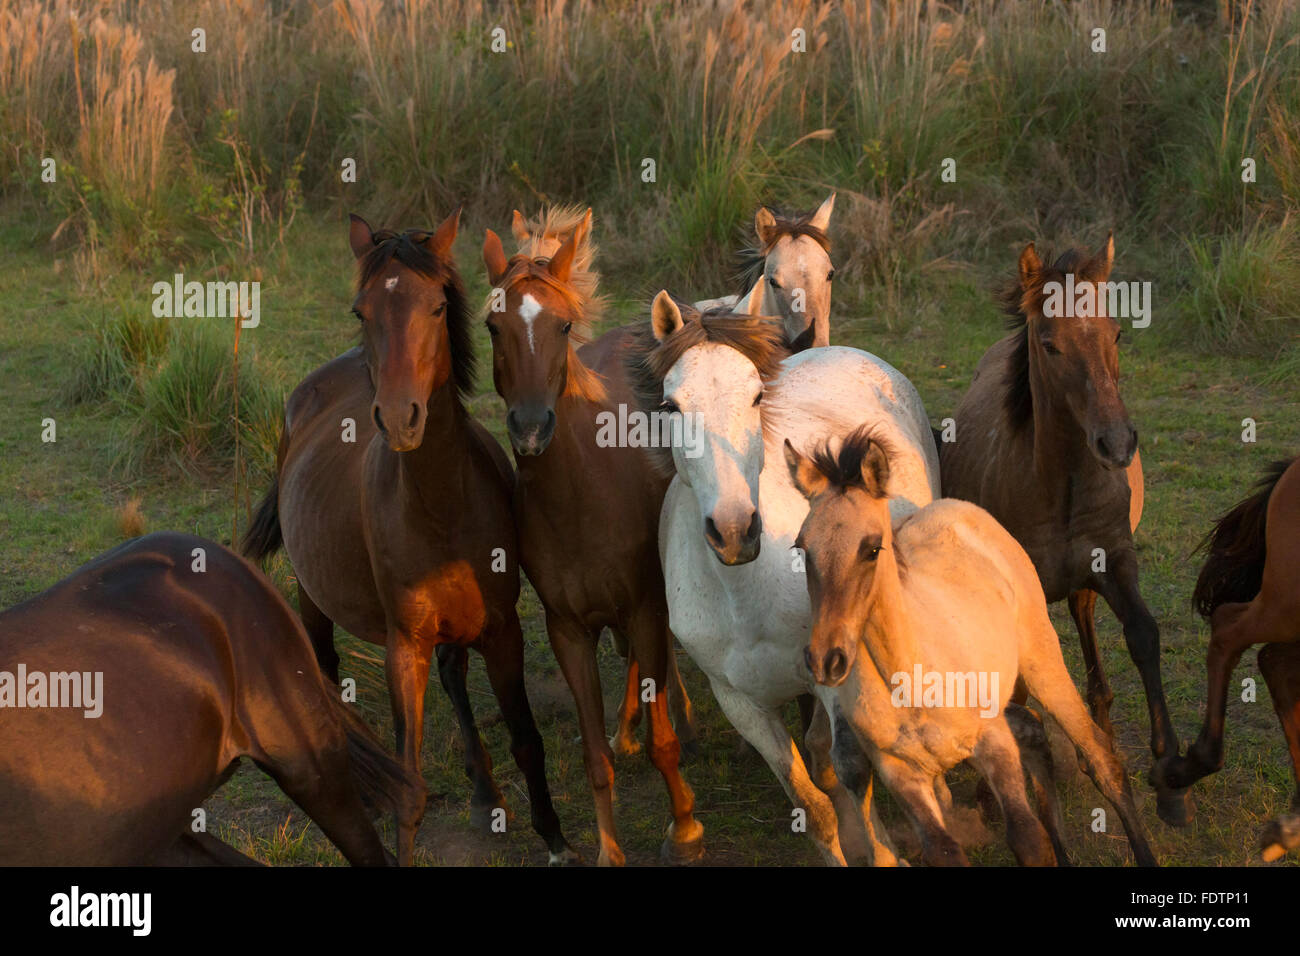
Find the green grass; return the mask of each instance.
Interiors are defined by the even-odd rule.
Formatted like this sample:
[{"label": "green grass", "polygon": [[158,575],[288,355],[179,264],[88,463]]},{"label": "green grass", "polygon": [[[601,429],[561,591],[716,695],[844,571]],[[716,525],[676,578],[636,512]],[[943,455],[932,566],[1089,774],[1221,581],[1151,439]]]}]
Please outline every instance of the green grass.
[{"label": "green grass", "polygon": [[[69,255],[52,256],[35,241],[48,224],[9,216],[0,230],[1,292],[8,306],[0,332],[0,386],[7,413],[0,422],[0,601],[6,607],[34,594],[121,539],[116,516],[124,500],[140,497],[148,529],[186,529],[226,542],[247,519],[236,504],[230,467],[179,470],[154,459],[130,474],[112,468],[131,417],[103,398],[72,401],[68,386],[80,368],[82,344],[102,334],[108,315],[147,315],[153,276],[126,270],[82,291],[72,279]],[[1146,512],[1137,535],[1145,596],[1162,627],[1164,676],[1173,719],[1184,741],[1196,734],[1202,707],[1206,626],[1190,611],[1189,596],[1199,563],[1188,555],[1215,518],[1243,496],[1266,462],[1300,450],[1300,399],[1293,355],[1199,348],[1167,290],[1158,289],[1152,328],[1127,332],[1121,354],[1124,398],[1140,431],[1147,482]],[[1226,768],[1194,789],[1199,816],[1189,829],[1175,832],[1158,821],[1144,775],[1149,764],[1145,699],[1112,614],[1099,612],[1099,639],[1116,698],[1112,713],[1137,796],[1161,860],[1170,864],[1247,864],[1255,861],[1254,843],[1265,820],[1288,806],[1291,769],[1264,685],[1249,654],[1234,678],[1256,677],[1259,702],[1229,701]],[[845,297],[834,304],[833,340],[863,347],[890,360],[916,383],[935,422],[953,409],[984,349],[1001,334],[1002,321],[985,289],[1013,266],[1017,249],[1009,246],[980,261],[914,275],[887,311],[876,286],[864,285],[862,309]],[[308,371],[353,344],[356,329],[349,316],[351,259],[342,225],[305,217],[296,227],[291,255],[281,250],[263,262],[263,323],[244,333],[240,349],[255,352],[276,401]],[[702,726],[702,754],[685,768],[706,830],[708,861],[721,864],[814,864],[819,859],[807,839],[789,832],[789,804],[774,778],[754,754],[737,752],[738,737],[718,710],[699,671],[682,655],[683,672]],[[529,829],[521,777],[510,761],[506,734],[480,665],[471,666],[471,692],[500,784],[516,816],[507,835],[484,836],[470,829],[458,733],[449,705],[434,681],[428,696],[425,778],[436,793],[418,840],[418,863],[542,864],[544,847]],[[572,702],[546,641],[537,599],[527,587],[522,602],[530,694],[546,743],[553,794],[570,841],[590,859],[595,851],[594,815],[582,765]],[[342,863],[340,855],[263,773],[246,767],[206,803],[210,828],[245,852],[272,863]],[[629,863],[654,863],[669,817],[663,784],[644,756],[617,761],[617,821]],[[1070,849],[1085,864],[1122,864],[1130,859],[1121,833],[1092,834],[1091,809],[1103,803],[1055,735]],[[358,678],[360,704],[372,725],[392,739],[380,650],[339,634],[344,674]],[[456,250],[474,302],[487,294],[477,247],[484,221],[464,225]],[[643,277],[610,276],[605,281],[616,300],[610,323],[636,317]],[[503,409],[485,374],[469,408],[502,438]],[[622,685],[618,657],[605,645],[600,658],[611,725]],[[1170,253],[1120,244],[1117,268],[1132,276]],[[1062,607],[1053,611],[1068,665],[1082,687],[1078,642]],[[975,863],[1008,864],[1012,860],[994,824],[985,843],[970,850]],[[895,805],[884,797],[885,811],[905,849],[915,847]],[[964,769],[953,775],[956,798],[970,802],[975,778]],[[288,594],[292,571],[280,557],[270,571]],[[1241,419],[1258,422],[1259,443],[1241,444]],[[231,328],[184,331],[230,345]],[[58,442],[41,443],[41,421],[56,419]],[[262,491],[241,477],[241,501]],[[148,362],[167,364],[167,355],[147,346]],[[721,290],[702,286],[674,290],[689,295]],[[476,326],[476,345],[487,355],[487,336]]]}]

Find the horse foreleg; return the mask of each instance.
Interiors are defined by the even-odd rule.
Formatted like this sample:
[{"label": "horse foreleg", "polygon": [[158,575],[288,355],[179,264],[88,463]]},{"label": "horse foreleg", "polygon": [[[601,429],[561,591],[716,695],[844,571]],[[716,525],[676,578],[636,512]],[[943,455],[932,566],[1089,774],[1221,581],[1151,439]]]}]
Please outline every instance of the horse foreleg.
[{"label": "horse foreleg", "polygon": [[[1297,789],[1292,798],[1292,810],[1300,809],[1300,644],[1268,644],[1260,650],[1257,658],[1260,671],[1264,676],[1290,752]],[[1262,834],[1260,843],[1264,861],[1271,861],[1281,858],[1288,851],[1300,845],[1300,813],[1283,813],[1268,824]]]},{"label": "horse foreleg", "polygon": [[312,644],[319,665],[326,676],[335,684],[339,684],[339,666],[340,660],[334,645],[334,624],[314,602],[300,583],[297,588],[301,618]]},{"label": "horse foreleg", "polygon": [[1041,719],[1034,711],[1010,702],[1003,713],[1019,748],[1022,766],[1028,775],[1035,794],[1039,819],[1051,839],[1058,865],[1072,865],[1064,840],[1064,821],[1056,786],[1055,774],[1049,739]]},{"label": "horse foreleg", "polygon": [[1097,592],[1084,589],[1068,594],[1068,606],[1078,632],[1086,672],[1088,701],[1093,719],[1106,734],[1113,738],[1114,733],[1109,714],[1114,695],[1108,683],[1098,649],[1095,622],[1095,605]]},{"label": "horse foreleg", "polygon": [[698,752],[698,734],[694,716],[693,706],[680,674],[675,645],[675,640],[669,631],[667,650],[668,674],[668,701],[674,727],[684,754],[693,755]]},{"label": "horse foreleg", "polygon": [[[833,781],[837,788],[828,792],[819,779],[818,784],[831,798],[836,807],[841,833],[841,846],[851,863],[860,861],[869,866],[904,866],[874,804],[874,772],[855,732],[838,706],[832,703],[833,718],[821,701],[811,695],[804,695],[814,702],[804,741],[815,771],[823,758],[820,752],[824,744],[828,744],[828,755],[833,768],[830,775],[822,774],[828,783]],[[853,852],[846,848],[845,833],[862,845]]]},{"label": "horse foreleg", "polygon": [[509,813],[504,799],[493,778],[492,772],[493,764],[479,733],[467,690],[468,652],[464,646],[456,644],[439,644],[436,651],[440,682],[453,707],[461,734],[465,760],[464,770],[473,787],[470,806],[471,823],[485,834],[490,834],[497,809]]},{"label": "horse foreleg", "polygon": [[596,654],[596,636],[579,621],[548,612],[546,618],[550,643],[575,701],[582,740],[584,762],[595,805],[600,846],[597,864],[603,866],[623,866],[626,860],[617,840],[613,814],[613,754],[605,734],[604,706]]},{"label": "horse foreleg", "polygon": [[[420,775],[423,728],[424,698],[431,662],[431,645],[418,641],[397,630],[388,634],[385,670],[393,713],[397,755],[402,764],[416,776]],[[413,861],[415,827],[408,822],[399,819],[397,837],[398,865],[409,866]]]},{"label": "horse foreleg", "polygon": [[[1110,570],[1092,575],[1093,588],[1103,596],[1121,623],[1130,655],[1141,675],[1147,700],[1151,727],[1151,749],[1157,766],[1164,757],[1178,755],[1179,743],[1169,715],[1160,672],[1160,638],[1158,626],[1139,593],[1136,555],[1131,548],[1125,548],[1109,556]],[[1162,820],[1173,826],[1186,826],[1191,819],[1192,807],[1185,787],[1172,786],[1153,773],[1152,780],[1157,792],[1157,813]]]},{"label": "horse foreleg", "polygon": [[529,796],[531,823],[548,847],[550,866],[579,862],[579,858],[566,841],[553,805],[546,776],[544,746],[528,700],[524,678],[523,638],[518,618],[512,612],[500,631],[485,636],[480,647],[489,679],[511,737],[511,752],[515,762],[524,776]]},{"label": "horse foreleg", "polygon": [[1019,863],[1024,866],[1053,866],[1057,860],[1057,854],[1048,833],[1029,806],[1024,784],[1024,771],[1021,753],[1005,715],[988,722],[969,760],[988,782],[998,801],[1006,826],[1007,841]]},{"label": "horse foreleg", "polygon": [[935,775],[922,770],[895,756],[879,751],[875,756],[874,764],[890,790],[902,804],[913,824],[921,843],[923,860],[930,866],[969,866],[967,857],[959,844],[946,829],[942,808],[935,792]]},{"label": "horse foreleg", "polygon": [[710,678],[713,693],[728,720],[762,757],[782,785],[796,809],[803,811],[808,834],[828,865],[847,866],[839,841],[835,809],[830,800],[813,782],[793,740],[776,710],[764,707],[724,682]]}]

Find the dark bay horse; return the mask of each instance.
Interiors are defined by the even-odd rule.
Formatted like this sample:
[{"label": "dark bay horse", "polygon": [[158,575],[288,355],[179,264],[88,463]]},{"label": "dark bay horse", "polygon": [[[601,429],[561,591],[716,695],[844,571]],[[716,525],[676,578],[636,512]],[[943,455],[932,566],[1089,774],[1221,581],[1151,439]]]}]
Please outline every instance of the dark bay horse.
[{"label": "dark bay horse", "polygon": [[642,449],[604,438],[602,422],[634,407],[620,364],[627,339],[620,328],[600,350],[574,347],[589,323],[592,300],[571,284],[574,258],[583,237],[576,229],[547,260],[517,254],[508,261],[499,238],[489,229],[483,251],[490,281],[503,295],[485,317],[492,340],[494,385],[507,404],[507,428],[520,472],[514,502],[522,565],[543,603],[550,642],[577,704],[586,771],[595,800],[602,866],[624,863],[613,822],[613,753],[605,736],[604,709],[595,649],[602,627],[624,636],[641,676],[652,682],[646,753],[667,784],[674,819],[662,849],[665,858],[676,863],[697,860],[703,852],[703,826],[694,818],[694,796],[679,771],[680,742],[669,718],[664,690],[672,646],[657,541],[659,510],[668,481],[648,467]]},{"label": "dark bay horse", "polygon": [[[190,832],[192,813],[233,774],[241,757],[252,759],[313,819],[352,864],[381,866],[390,860],[363,804],[394,812],[405,827],[417,827],[425,807],[425,785],[393,759],[320,671],[298,617],[265,577],[220,544],[190,535],[164,531],[133,540],[93,560],[46,591],[0,615],[0,672],[10,676],[25,668],[27,686],[0,685],[0,865],[126,865],[195,862],[252,862],[214,837]],[[55,686],[74,687],[82,691],[75,707],[53,706]],[[50,695],[41,707],[31,707],[37,674]],[[26,696],[28,706],[14,710],[13,692]],[[88,699],[93,674],[98,690]]]},{"label": "dark bay horse", "polygon": [[[1143,484],[1137,437],[1117,387],[1119,323],[1107,313],[1102,286],[1112,272],[1113,236],[1097,254],[1070,249],[1049,265],[1039,259],[1032,242],[1021,253],[1017,278],[1002,297],[1014,330],[984,353],[969,389],[955,412],[955,441],[939,441],[943,494],[982,505],[1021,543],[1035,564],[1049,604],[1066,598],[1080,636],[1088,681],[1088,697],[1094,721],[1113,736],[1108,713],[1113,694],[1105,678],[1096,643],[1094,605],[1099,593],[1120,620],[1130,654],[1141,673],[1151,720],[1151,748],[1156,760],[1177,754],[1179,743],[1169,716],[1161,679],[1159,629],[1139,592],[1137,559],[1132,536],[1141,515]],[[1053,282],[1065,285],[1069,273],[1077,287],[1092,285],[1096,307],[1081,315],[1046,315],[1044,305]],[[1185,825],[1190,812],[1185,791],[1157,785],[1158,813],[1168,824]]]},{"label": "dark bay horse", "polygon": [[[332,626],[336,622],[357,637],[387,647],[385,664],[399,755],[408,770],[419,772],[425,695],[433,649],[438,648],[439,673],[460,722],[472,792],[471,817],[484,828],[504,801],[491,776],[491,761],[477,732],[466,688],[467,648],[479,650],[511,736],[512,755],[526,778],[534,827],[546,842],[552,864],[575,858],[562,834],[547,784],[542,740],[535,724],[524,685],[522,633],[516,611],[518,592],[517,536],[511,512],[514,473],[498,443],[466,411],[461,396],[472,388],[474,368],[467,304],[451,252],[459,221],[459,210],[433,231],[375,232],[359,217],[351,217],[349,240],[360,270],[353,312],[361,326],[362,344],[319,368],[298,385],[287,402],[274,482],[260,505],[243,550],[259,560],[284,543],[297,575],[303,619],[327,675],[338,673]],[[414,830],[399,832],[399,859],[406,864],[413,854]]]},{"label": "dark bay horse", "polygon": [[[1192,599],[1197,610],[1212,623],[1207,659],[1207,702],[1203,728],[1185,756],[1171,756],[1158,763],[1152,776],[1170,787],[1185,787],[1221,769],[1228,683],[1243,652],[1253,644],[1263,644],[1257,659],[1289,746],[1297,787],[1292,809],[1300,809],[1300,589],[1295,580],[1300,564],[1300,456],[1273,464],[1254,493],[1225,514],[1202,544],[1209,556],[1199,575]],[[1275,859],[1300,842],[1300,831],[1285,819],[1274,822],[1264,834],[1265,859]]]}]

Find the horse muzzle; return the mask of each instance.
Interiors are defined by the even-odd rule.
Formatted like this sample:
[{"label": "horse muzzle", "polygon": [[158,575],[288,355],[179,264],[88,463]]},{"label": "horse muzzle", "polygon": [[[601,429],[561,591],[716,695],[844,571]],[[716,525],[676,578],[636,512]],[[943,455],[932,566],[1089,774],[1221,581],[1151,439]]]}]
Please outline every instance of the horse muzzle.
[{"label": "horse muzzle", "polygon": [[746,524],[742,525],[740,521],[724,521],[720,526],[712,515],[705,519],[705,539],[720,562],[727,566],[736,566],[751,562],[759,556],[761,546],[762,524],[760,515],[755,508],[750,515]]}]

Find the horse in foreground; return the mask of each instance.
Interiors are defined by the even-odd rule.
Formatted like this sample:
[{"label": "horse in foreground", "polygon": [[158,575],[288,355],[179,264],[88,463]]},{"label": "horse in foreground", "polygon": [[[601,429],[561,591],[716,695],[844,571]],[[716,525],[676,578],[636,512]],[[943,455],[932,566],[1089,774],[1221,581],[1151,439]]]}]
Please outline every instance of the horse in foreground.
[{"label": "horse in foreground", "polygon": [[[668,716],[666,684],[673,644],[656,546],[659,506],[668,480],[649,469],[640,449],[618,439],[610,422],[624,418],[634,400],[621,369],[621,349],[589,350],[581,342],[601,304],[589,274],[575,283],[574,262],[588,231],[586,227],[573,230],[549,259],[518,254],[507,260],[497,234],[487,230],[483,252],[490,282],[502,292],[502,309],[488,312],[485,320],[492,340],[494,385],[507,406],[506,425],[520,473],[514,500],[522,564],[544,607],[548,637],[577,707],[585,767],[595,803],[602,866],[624,863],[613,819],[613,760],[605,725],[596,649],[601,628],[608,627],[626,642],[641,677],[652,682],[646,755],[664,779],[674,816],[661,852],[671,862],[692,862],[703,854],[703,828],[694,815],[694,795],[679,771],[680,743]],[[638,712],[635,696],[624,712]]]},{"label": "horse in foreground", "polygon": [[[662,292],[654,299],[650,326],[630,356],[642,411],[665,413],[681,425],[691,424],[700,437],[692,444],[678,442],[655,453],[675,476],[663,503],[659,541],[673,633],[708,677],[715,697],[732,724],[766,761],[796,807],[806,810],[808,832],[827,863],[894,863],[895,855],[873,812],[867,775],[849,759],[857,750],[836,713],[834,692],[816,686],[801,661],[811,622],[808,598],[792,547],[808,504],[791,485],[779,451],[783,436],[812,443],[865,415],[889,430],[907,454],[897,471],[895,507],[902,512],[928,502],[938,491],[938,462],[923,404],[912,385],[892,367],[863,351],[836,347],[808,350],[790,358],[782,326],[775,319],[697,311]],[[814,691],[825,708],[830,734],[828,753],[810,745],[811,769],[797,750],[780,712],[785,703]]]},{"label": "horse in foreground", "polygon": [[354,866],[391,863],[365,808],[392,811],[403,827],[418,827],[426,803],[423,782],[395,761],[321,673],[297,616],[263,575],[219,544],[191,535],[167,532],[148,535],[112,549],[37,596],[0,614],[0,671],[12,674],[24,667],[30,683],[15,690],[29,699],[33,675],[49,676],[48,694],[61,682],[103,674],[97,717],[86,717],[83,707],[5,707],[0,728],[0,865],[132,865],[207,861],[254,862],[208,834],[192,834],[193,812],[233,774],[242,756],[253,760],[302,808]]},{"label": "horse in foreground", "polygon": [[[1119,392],[1118,349],[1120,326],[1107,312],[1104,287],[1113,266],[1113,237],[1093,256],[1073,248],[1049,265],[1039,258],[1031,242],[1020,255],[1017,279],[1002,296],[1014,330],[982,356],[970,387],[954,412],[955,440],[939,442],[944,495],[978,503],[1012,534],[1033,561],[1049,604],[1066,598],[1082,644],[1092,716],[1106,734],[1113,736],[1108,710],[1113,698],[1097,649],[1094,608],[1099,593],[1120,621],[1130,654],[1142,676],[1151,722],[1151,749],[1156,761],[1178,753],[1179,742],[1170,719],[1161,677],[1159,629],[1139,590],[1137,557],[1132,535],[1142,514],[1143,480],[1136,434]],[[1184,826],[1191,813],[1186,792],[1157,782],[1157,808],[1162,821]],[[1091,292],[1093,304],[1078,314],[1056,314],[1057,308],[1044,308],[1053,289],[1068,288],[1069,276],[1081,296]]]},{"label": "horse in foreground", "polygon": [[[1168,758],[1155,766],[1154,777],[1169,787],[1185,787],[1221,769],[1228,683],[1241,656],[1253,644],[1264,644],[1257,658],[1290,750],[1297,787],[1292,809],[1300,809],[1300,587],[1296,582],[1296,570],[1300,565],[1300,458],[1275,463],[1260,482],[1256,492],[1226,513],[1201,545],[1210,553],[1199,575],[1193,597],[1195,608],[1212,623],[1207,659],[1207,700],[1204,727],[1185,755]],[[1300,844],[1300,818],[1286,813],[1267,827],[1261,841],[1265,860],[1277,859]]]},{"label": "horse in foreground", "polygon": [[[786,439],[784,453],[792,482],[811,504],[795,544],[804,551],[814,624],[806,658],[818,683],[839,688],[837,703],[866,746],[870,761],[908,812],[922,842],[925,861],[935,865],[967,864],[964,852],[947,831],[935,784],[944,772],[968,758],[992,788],[1003,811],[1009,844],[1021,865],[1053,865],[1063,841],[1059,832],[1048,833],[1028,805],[1019,746],[1004,713],[1019,678],[1082,752],[1087,773],[1120,815],[1138,864],[1156,865],[1123,769],[1106,735],[1091,720],[1068,674],[1035,569],[1024,550],[985,510],[966,502],[942,498],[900,518],[890,510],[891,460],[901,457],[867,425],[846,436],[837,455],[824,444],[806,459]],[[938,676],[940,693],[933,694],[929,675]]]},{"label": "horse in foreground", "polygon": [[[359,216],[350,218],[349,240],[360,271],[353,307],[363,343],[314,371],[296,387],[286,403],[275,481],[263,499],[244,543],[244,553],[260,561],[283,543],[297,574],[303,619],[326,674],[337,676],[338,658],[332,645],[335,621],[358,638],[386,647],[385,665],[399,756],[410,772],[419,773],[425,696],[433,653],[437,650],[440,678],[458,716],[472,790],[471,817],[482,829],[490,827],[494,810],[505,807],[478,731],[466,687],[467,648],[479,651],[511,737],[511,752],[527,783],[533,827],[544,838],[552,865],[574,860],[551,802],[545,771],[545,756],[525,690],[522,633],[516,610],[519,587],[516,530],[511,513],[514,473],[500,446],[463,406],[474,377],[469,311],[451,250],[458,228],[459,210],[433,231],[375,232]],[[398,859],[407,864],[413,854],[415,831],[400,830]]]}]

